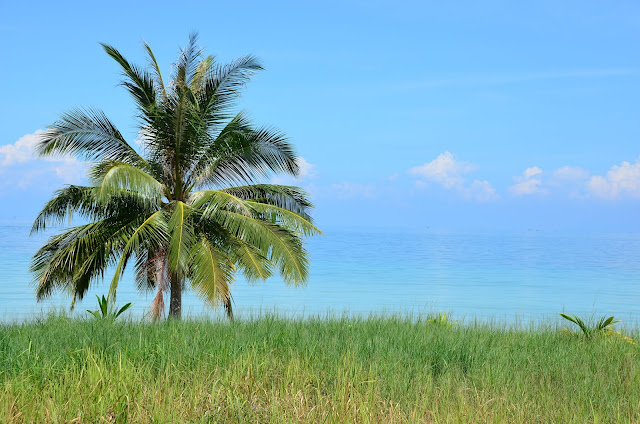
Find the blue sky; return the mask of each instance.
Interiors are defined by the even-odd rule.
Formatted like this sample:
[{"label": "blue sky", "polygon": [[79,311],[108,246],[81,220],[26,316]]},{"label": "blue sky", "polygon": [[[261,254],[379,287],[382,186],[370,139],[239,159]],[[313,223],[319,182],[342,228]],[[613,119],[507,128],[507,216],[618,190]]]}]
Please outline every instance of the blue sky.
[{"label": "blue sky", "polygon": [[640,232],[640,55],[640,3],[636,2],[315,2],[191,2],[186,7],[162,2],[60,2],[0,2],[0,86],[2,90],[0,138],[0,219],[32,219],[54,190],[65,183],[82,183],[82,165],[70,158],[46,161],[33,158],[29,150],[39,132],[66,110],[77,106],[102,108],[130,140],[136,139],[132,104],[119,83],[118,67],[101,49],[97,42],[113,44],[130,60],[143,63],[142,39],[148,42],[167,71],[192,30],[198,31],[205,51],[227,61],[249,53],[260,57],[266,68],[249,84],[240,105],[258,123],[276,126],[291,138],[304,161],[305,176],[296,183],[310,190],[317,207],[315,214],[319,227],[395,227],[444,230],[589,231]]}]

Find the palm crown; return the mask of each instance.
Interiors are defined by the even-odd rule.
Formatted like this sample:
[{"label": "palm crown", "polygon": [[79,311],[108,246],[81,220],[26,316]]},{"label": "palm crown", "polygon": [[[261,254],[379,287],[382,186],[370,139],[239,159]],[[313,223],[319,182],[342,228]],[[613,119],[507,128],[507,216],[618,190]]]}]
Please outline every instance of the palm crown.
[{"label": "palm crown", "polygon": [[175,64],[170,84],[165,85],[158,64],[150,47],[144,43],[150,67],[146,70],[129,63],[114,47],[103,45],[107,54],[121,66],[124,77],[122,84],[134,99],[138,112],[140,153],[130,145],[102,111],[96,110],[74,110],[65,114],[44,133],[37,146],[39,155],[70,154],[92,162],[88,174],[90,186],[68,186],[57,191],[35,220],[32,231],[43,231],[48,225],[61,223],[76,213],[89,223],[72,227],[53,237],[33,256],[31,267],[37,282],[37,298],[42,299],[58,288],[70,290],[75,299],[81,299],[91,284],[101,279],[109,266],[116,266],[109,292],[114,300],[120,277],[130,260],[134,260],[137,288],[158,291],[151,307],[155,318],[164,310],[164,292],[170,290],[169,316],[180,317],[182,292],[187,283],[211,304],[222,303],[228,314],[232,314],[230,287],[236,271],[241,271],[249,280],[266,279],[278,270],[287,283],[298,284],[305,281],[308,271],[308,258],[302,243],[302,237],[321,233],[313,224],[309,212],[312,206],[305,192],[297,187],[255,183],[273,173],[299,174],[299,168],[293,148],[281,132],[252,125],[245,114],[234,112],[235,101],[244,85],[255,71],[262,69],[256,57],[247,56],[226,65],[218,65],[211,56],[205,57],[197,46],[197,37],[193,34]]}]

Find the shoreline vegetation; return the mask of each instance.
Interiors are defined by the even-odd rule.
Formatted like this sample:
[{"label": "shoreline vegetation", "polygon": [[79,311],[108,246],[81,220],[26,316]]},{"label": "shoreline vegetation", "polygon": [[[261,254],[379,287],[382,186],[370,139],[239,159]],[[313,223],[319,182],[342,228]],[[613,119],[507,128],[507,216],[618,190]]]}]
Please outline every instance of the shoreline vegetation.
[{"label": "shoreline vegetation", "polygon": [[585,337],[568,323],[541,323],[520,328],[496,323],[457,323],[441,315],[412,319],[396,316],[306,318],[297,320],[270,314],[231,322],[220,320],[171,320],[153,323],[106,319],[79,319],[55,314],[28,322],[0,324],[0,421],[8,423],[39,422],[493,422],[640,422],[640,329],[621,326],[622,332],[608,330],[594,337]]}]

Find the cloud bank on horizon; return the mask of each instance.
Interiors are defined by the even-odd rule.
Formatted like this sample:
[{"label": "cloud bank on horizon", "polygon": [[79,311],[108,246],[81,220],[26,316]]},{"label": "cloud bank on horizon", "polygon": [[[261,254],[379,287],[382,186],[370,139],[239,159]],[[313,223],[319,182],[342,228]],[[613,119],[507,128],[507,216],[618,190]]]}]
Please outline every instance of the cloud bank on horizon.
[{"label": "cloud bank on horizon", "polygon": [[33,133],[24,135],[12,144],[0,145],[0,193],[10,190],[24,190],[35,187],[49,187],[53,185],[80,183],[84,180],[86,168],[84,163],[71,156],[53,156],[41,158],[35,154],[34,148],[38,141],[40,136],[44,131],[40,129]]},{"label": "cloud bank on horizon", "polygon": [[580,167],[564,166],[549,173],[536,166],[528,168],[519,176],[513,177],[516,183],[508,188],[510,193],[516,196],[522,196],[538,194],[546,195],[552,192],[569,193],[570,197],[595,198],[607,200],[625,199],[640,199],[640,157],[633,163],[624,160],[621,164],[611,166],[605,175],[592,175],[586,170]]},{"label": "cloud bank on horizon", "polygon": [[[402,191],[417,187],[416,195],[429,197],[429,189],[434,186],[456,194],[461,199],[468,201],[489,202],[501,199],[501,195],[490,181],[468,177],[481,170],[481,166],[459,159],[451,152],[445,151],[433,159],[405,171],[411,178],[409,184],[399,177],[403,174],[394,169],[389,177],[379,176],[382,183],[370,182],[331,181],[329,175],[322,175],[322,181],[318,181],[320,175],[316,166],[303,157],[298,158],[300,173],[298,177],[274,176],[270,182],[277,184],[297,184],[322,197],[332,197],[338,199],[366,198],[375,200],[379,186],[386,186],[387,190]],[[593,175],[583,167],[567,165],[548,172],[537,166],[528,167],[519,175],[510,178],[514,182],[505,189],[511,199],[533,196],[563,195],[569,198],[595,199],[613,201],[619,199],[640,199],[640,156],[635,162],[623,161],[619,164],[613,164],[604,175]],[[71,156],[39,158],[34,152],[34,148],[43,129],[24,135],[13,143],[0,146],[0,175],[2,179],[0,187],[4,193],[8,190],[22,191],[35,187],[53,187],[64,184],[79,184],[85,181],[86,164]]]}]

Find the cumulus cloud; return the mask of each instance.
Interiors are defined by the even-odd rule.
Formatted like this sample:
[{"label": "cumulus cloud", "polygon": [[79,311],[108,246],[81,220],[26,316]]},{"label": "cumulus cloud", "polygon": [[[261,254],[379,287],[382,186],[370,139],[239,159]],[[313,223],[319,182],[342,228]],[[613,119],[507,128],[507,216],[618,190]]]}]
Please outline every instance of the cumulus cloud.
[{"label": "cumulus cloud", "polygon": [[539,193],[546,193],[547,191],[541,187],[542,183],[541,177],[543,172],[539,167],[535,166],[526,169],[521,176],[514,177],[515,184],[509,188],[510,193],[517,196],[528,195]]},{"label": "cumulus cloud", "polygon": [[435,159],[420,166],[409,169],[408,173],[416,178],[415,184],[419,187],[424,187],[432,183],[437,184],[448,190],[454,190],[460,193],[463,197],[471,200],[484,201],[488,201],[496,199],[499,197],[496,191],[488,181],[474,180],[471,184],[467,184],[465,175],[472,172],[477,168],[474,164],[458,160],[449,151],[445,151]]},{"label": "cumulus cloud", "polygon": [[31,134],[24,135],[12,144],[0,146],[0,171],[3,175],[3,185],[15,185],[20,188],[25,188],[35,185],[43,185],[78,182],[83,178],[85,171],[85,164],[70,156],[52,156],[44,158],[37,157],[34,153],[34,148],[44,130],[38,130]]},{"label": "cumulus cloud", "polygon": [[587,182],[587,191],[591,194],[597,197],[610,199],[614,199],[626,196],[633,197],[640,197],[640,157],[634,164],[625,161],[618,165],[612,166],[605,176],[592,176]]},{"label": "cumulus cloud", "polygon": [[34,159],[33,149],[37,143],[41,134],[45,131],[41,130],[38,130],[34,133],[25,135],[18,139],[15,143],[7,145],[0,146],[0,166],[4,167],[27,162]]},{"label": "cumulus cloud", "polygon": [[414,167],[409,170],[410,174],[418,178],[418,181],[423,184],[430,182],[435,182],[448,189],[460,186],[465,183],[464,175],[474,170],[475,166],[469,163],[456,160],[452,153],[446,151],[432,161],[420,166]]},{"label": "cumulus cloud", "polygon": [[536,166],[528,168],[523,172],[523,177],[526,179],[531,179],[531,178],[541,174],[542,170]]},{"label": "cumulus cloud", "polygon": [[581,198],[594,197],[611,200],[625,197],[640,198],[640,158],[634,163],[625,161],[618,165],[613,165],[605,175],[592,175],[586,170],[580,167],[570,166],[563,166],[549,173],[543,173],[542,169],[536,166],[526,169],[521,176],[513,177],[516,183],[509,188],[510,193],[519,196],[540,193],[545,194],[552,190],[557,193],[565,193],[572,197]]}]

